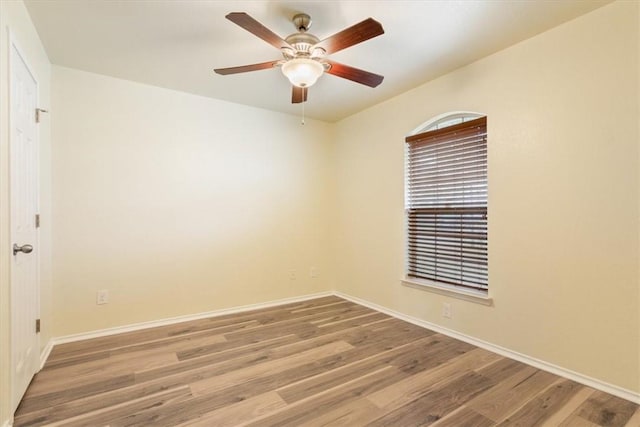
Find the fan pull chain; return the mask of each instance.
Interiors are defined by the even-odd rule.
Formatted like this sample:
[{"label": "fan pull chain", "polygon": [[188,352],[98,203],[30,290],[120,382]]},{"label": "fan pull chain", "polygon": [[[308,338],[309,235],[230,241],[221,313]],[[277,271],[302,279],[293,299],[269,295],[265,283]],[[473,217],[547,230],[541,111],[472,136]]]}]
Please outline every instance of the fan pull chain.
[{"label": "fan pull chain", "polygon": [[301,125],[305,125],[305,103],[304,101],[300,104],[302,104],[302,112]]}]

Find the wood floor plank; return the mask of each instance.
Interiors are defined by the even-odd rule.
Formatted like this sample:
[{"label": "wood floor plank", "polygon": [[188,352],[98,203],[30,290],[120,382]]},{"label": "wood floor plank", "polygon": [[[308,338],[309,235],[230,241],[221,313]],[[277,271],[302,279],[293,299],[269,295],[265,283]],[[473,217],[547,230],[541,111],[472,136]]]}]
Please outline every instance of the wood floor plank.
[{"label": "wood floor plank", "polygon": [[[305,313],[321,311],[326,309],[332,306],[343,304],[354,304],[349,301],[339,298],[331,296],[332,297],[325,297],[328,299],[323,302],[303,307],[291,308],[290,311],[293,314]],[[313,301],[320,301],[318,299]]]},{"label": "wood floor plank", "polygon": [[465,374],[451,381],[446,381],[440,386],[369,424],[371,426],[429,426],[444,417],[494,384],[490,379],[472,371]]},{"label": "wood floor plank", "polygon": [[366,398],[375,404],[375,405],[388,411],[394,410],[410,402],[431,391],[443,381],[449,381],[473,370],[494,362],[501,358],[497,355],[482,349],[476,348],[465,354],[452,359],[443,364],[428,370],[425,370],[401,380],[377,392],[369,394]]},{"label": "wood floor plank", "polygon": [[540,371],[532,367],[525,367],[524,369],[500,382],[494,387],[476,398],[467,404],[467,406],[489,419],[495,422],[500,422],[515,412],[534,396],[551,385],[558,378],[554,375],[546,372]]},{"label": "wood floor plank", "polygon": [[[164,381],[174,379],[167,386],[177,383],[193,384],[198,383],[217,382],[222,375],[236,375],[244,369],[260,365],[261,370],[266,371],[270,366],[281,365],[287,370],[295,369],[295,365],[287,364],[282,360],[287,356],[294,356],[298,359],[303,359],[310,355],[304,351],[319,352],[314,355],[325,350],[317,348],[338,343],[339,349],[353,348],[349,345],[334,339],[324,341],[312,340],[301,342],[299,341],[279,346],[275,349],[264,349],[260,351],[245,351],[231,355],[225,354],[220,358],[214,359],[208,356],[202,358],[204,363],[194,364],[201,361],[197,359],[192,359],[174,364],[164,368],[136,373],[136,381],[141,383],[153,379]],[[268,373],[272,375],[281,371],[281,369],[274,369]],[[269,361],[270,365],[263,365]],[[190,366],[181,366],[186,363]],[[328,356],[329,360],[334,356]]]},{"label": "wood floor plank", "polygon": [[304,423],[306,427],[352,427],[366,424],[367,420],[373,420],[383,415],[382,410],[378,408],[369,401],[363,398],[357,400],[327,411]]},{"label": "wood floor plank", "polygon": [[496,384],[507,379],[512,377],[515,374],[527,368],[527,365],[517,361],[505,358],[501,358],[494,362],[477,369],[477,372],[490,379]]},{"label": "wood floor plank", "polygon": [[433,423],[431,427],[458,427],[462,426],[485,427],[491,427],[496,425],[496,423],[480,414],[467,406],[463,405],[454,411]]},{"label": "wood floor plank", "polygon": [[249,338],[245,340],[239,340],[231,341],[227,340],[223,342],[197,346],[176,352],[178,360],[183,361],[204,356],[221,354],[221,353],[229,351],[235,351],[239,349],[251,346],[259,346],[267,342],[271,342],[278,340],[292,342],[298,339],[293,333],[289,334],[283,334],[274,338],[262,339],[255,339]]},{"label": "wood floor plank", "polygon": [[310,321],[326,318],[327,315],[340,315],[349,318],[354,318],[364,316],[378,316],[381,314],[368,309],[364,310],[360,307],[354,304],[346,304],[341,306],[332,306],[331,311],[327,312],[319,312],[299,314],[294,316],[285,314],[282,316],[261,322],[261,324],[254,327],[239,331],[230,332],[225,335],[229,340],[244,339],[251,337],[270,338],[290,333],[303,333],[309,330],[314,331],[318,328]]},{"label": "wood floor plank", "polygon": [[[239,325],[229,326],[214,328],[178,335],[172,335],[162,338],[144,341],[145,342],[126,344],[112,347],[108,351],[109,355],[113,356],[137,353],[141,351],[162,351],[166,352],[170,350],[180,351],[182,349],[190,349],[196,347],[214,343],[221,343],[227,341],[223,334],[228,331],[241,329],[249,327],[257,322],[243,322]],[[69,358],[61,358],[53,362],[54,366],[67,363]],[[93,353],[86,353],[79,357],[91,357]],[[105,352],[101,351],[98,354]]]},{"label": "wood floor plank", "polygon": [[605,427],[624,427],[637,409],[637,405],[623,399],[599,391],[595,393],[579,407],[577,415],[589,421]]},{"label": "wood floor plank", "polygon": [[208,353],[202,356],[180,360],[174,363],[155,368],[142,370],[136,372],[136,382],[142,382],[195,370],[196,369],[214,365],[224,362],[229,363],[233,360],[238,361],[238,359],[263,354],[268,355],[268,351],[275,348],[279,348],[290,344],[299,343],[299,340],[293,335],[289,335],[272,339],[250,344],[230,347],[226,346],[217,352],[212,353]]},{"label": "wood floor plank", "polygon": [[82,365],[83,363],[90,362],[96,360],[104,359],[108,358],[112,353],[108,350],[101,351],[64,358],[57,359],[53,360],[48,360],[40,372],[71,366]]},{"label": "wood floor plank", "polygon": [[[574,414],[572,414],[560,424],[557,426],[562,427],[602,427],[597,424],[588,421]],[[638,427],[635,425],[631,427]]]},{"label": "wood floor plank", "polygon": [[334,388],[293,403],[287,406],[286,410],[280,411],[267,417],[259,418],[247,424],[249,426],[273,426],[284,427],[289,426],[293,427],[303,425],[335,407],[348,404],[371,392],[376,391],[408,375],[391,366],[387,366],[369,374]]},{"label": "wood floor plank", "polygon": [[[97,395],[114,390],[120,389],[134,384],[135,378],[133,374],[127,374],[106,379],[101,381],[93,382],[79,386],[70,387],[62,391],[58,391],[34,396],[30,396],[30,390],[28,389],[17,410],[17,414],[25,413],[59,405],[74,400],[89,396]],[[37,377],[33,380],[37,381]]]},{"label": "wood floor plank", "polygon": [[273,312],[266,316],[260,317],[260,323],[264,325],[272,325],[276,323],[285,324],[295,322],[311,322],[336,316],[354,316],[364,312],[370,312],[373,310],[345,301],[340,302],[340,303],[322,306],[311,307],[304,310],[286,310],[278,312]]},{"label": "wood floor plank", "polygon": [[254,326],[256,322],[251,321],[243,322],[238,325],[231,325],[203,330],[204,331],[191,332],[186,334],[172,335],[166,338],[149,341],[139,344],[128,345],[110,350],[112,356],[124,354],[136,353],[142,351],[150,351],[154,350],[169,351],[180,351],[196,347],[218,343],[226,342],[225,333]]},{"label": "wood floor plank", "polygon": [[55,346],[51,353],[49,361],[53,361],[66,358],[102,351],[106,349],[113,351],[133,345],[138,346],[150,342],[173,338],[182,335],[221,329],[225,332],[229,332],[235,329],[242,329],[247,326],[247,323],[257,323],[254,319],[247,321],[235,320],[231,318],[213,321],[208,319],[186,322],[180,324],[146,329],[125,333],[96,338]]},{"label": "wood floor plank", "polygon": [[321,328],[318,327],[310,328],[297,334],[301,339],[307,339],[315,336],[329,334],[346,328],[350,328],[375,324],[376,323],[389,320],[389,316],[382,313],[373,312],[373,313],[344,321],[337,324],[331,325]]},{"label": "wood floor plank", "polygon": [[154,394],[130,401],[106,407],[99,410],[90,412],[68,419],[47,424],[45,424],[53,427],[62,426],[69,427],[92,426],[108,425],[113,420],[133,412],[142,411],[150,407],[157,408],[177,402],[186,400],[192,396],[188,385]]},{"label": "wood floor plank", "polygon": [[[210,345],[197,347],[186,351],[181,351],[177,353],[178,359],[182,361],[187,359],[201,357],[207,355],[216,355],[230,350],[234,351],[247,346],[258,346],[264,343],[279,339],[284,339],[288,341],[302,341],[315,338],[312,334],[303,340],[297,333],[301,329],[293,329],[289,335],[279,334],[274,338],[262,337],[258,334],[246,335],[240,339],[237,337],[224,343]],[[366,325],[343,325],[345,326],[329,333],[320,334],[329,340],[335,338],[347,341],[360,337],[365,330],[371,332],[369,328],[365,329]],[[378,323],[386,323],[393,319],[386,318]]]},{"label": "wood floor plank", "polygon": [[[387,319],[387,315],[380,313],[372,312],[343,321],[339,324],[326,327],[321,329],[307,321],[303,322],[297,319],[289,321],[283,321],[273,324],[249,329],[242,331],[226,334],[227,339],[231,341],[241,339],[267,339],[292,333],[298,335],[301,339],[305,339],[320,335],[327,334],[347,328],[364,325],[380,320]],[[307,320],[321,317],[321,314],[309,315]]]},{"label": "wood floor plank", "polygon": [[628,421],[626,426],[624,427],[631,427],[640,426],[640,406],[639,406],[631,417]]},{"label": "wood floor plank", "polygon": [[588,387],[584,387],[573,396],[557,411],[546,420],[546,423],[550,425],[563,426],[565,422],[573,416],[578,408],[596,391]]},{"label": "wood floor plank", "polygon": [[[496,385],[481,395],[475,398],[465,405],[483,413],[487,412],[481,408],[486,405],[493,410],[493,406],[496,400],[500,400],[515,393],[511,390],[542,371],[533,367],[525,365],[520,366],[516,365],[519,369],[503,377],[498,381]],[[551,382],[555,381],[556,377],[552,375]],[[497,366],[501,363],[494,363],[490,366]],[[486,372],[481,368],[475,371]],[[504,359],[499,360],[504,361]]]},{"label": "wood floor plank", "polygon": [[[124,358],[117,357],[97,361],[78,366],[76,371],[72,371],[65,375],[73,367],[65,368],[64,373],[57,370],[38,373],[35,377],[43,380],[37,381],[28,390],[25,398],[30,399],[42,395],[65,391],[72,387],[88,386],[101,383],[110,379],[133,374],[137,370],[154,368],[167,365],[177,361],[175,353],[153,353],[143,352],[132,357]],[[107,363],[112,360],[113,364]]]},{"label": "wood floor plank", "polygon": [[351,315],[346,315],[334,316],[330,318],[326,318],[321,320],[317,322],[310,322],[319,328],[325,328],[338,325],[342,323],[350,320],[354,320],[369,316],[376,314],[379,315],[379,313],[372,312],[369,310],[364,310],[362,311],[349,314]]},{"label": "wood floor plank", "polygon": [[508,426],[591,427],[621,426],[640,427],[640,412],[638,405],[576,383],[345,300],[330,296],[316,299],[190,321],[55,346],[44,368],[34,379],[15,414],[14,427],[52,425],[175,427],[180,426],[343,426],[386,425],[397,427],[428,425],[458,427]]},{"label": "wood floor plank", "polygon": [[559,379],[543,392],[531,400],[519,410],[500,423],[499,426],[534,426],[541,425],[549,419],[553,414],[559,410],[577,393],[583,388],[583,386],[570,380]]},{"label": "wood floor plank", "polygon": [[27,425],[38,424],[39,420],[44,420],[51,422],[68,419],[94,411],[100,410],[105,408],[160,393],[164,391],[178,388],[188,386],[186,382],[178,380],[173,377],[169,377],[140,384],[135,384],[94,395],[69,400],[52,406],[48,406],[37,410],[25,410],[21,408],[16,415],[16,425]]},{"label": "wood floor plank", "polygon": [[276,392],[268,392],[252,397],[248,399],[205,414],[195,420],[191,420],[179,426],[202,427],[208,427],[215,426],[219,427],[230,426],[235,426],[273,412],[286,406],[286,402],[284,402]]},{"label": "wood floor plank", "polygon": [[[361,348],[359,351],[361,357],[355,358],[354,362],[342,366],[302,380],[281,388],[277,390],[280,396],[289,404],[333,388],[358,378],[374,370],[379,366],[392,365],[392,361],[402,357],[409,353],[414,354],[416,351],[412,343],[384,350],[376,349],[367,353],[371,355],[367,357]],[[346,360],[351,357],[351,354],[344,354]],[[422,340],[427,341],[432,338],[427,337]]]},{"label": "wood floor plank", "polygon": [[55,380],[62,378],[75,378],[79,376],[87,376],[102,372],[121,370],[125,372],[153,369],[179,361],[174,353],[195,346],[218,344],[226,341],[223,335],[205,335],[207,336],[192,337],[192,339],[169,342],[158,348],[149,347],[129,353],[113,353],[108,357],[62,367],[41,371],[42,378]]},{"label": "wood floor plank", "polygon": [[124,426],[131,427],[135,426],[144,427],[150,426],[163,427],[171,427],[197,419],[206,414],[221,408],[227,407],[247,399],[246,397],[228,393],[218,393],[213,395],[195,396],[191,399],[170,406],[166,408],[151,408],[143,411],[133,412],[121,418],[110,421],[110,427]]},{"label": "wood floor plank", "polygon": [[340,334],[345,333],[344,340],[355,346],[365,345],[369,345],[374,342],[378,343],[381,347],[388,346],[392,346],[398,343],[404,343],[415,342],[422,338],[436,335],[431,331],[418,327],[405,322],[398,322],[397,319],[389,318],[384,318],[369,324],[352,327],[348,329],[339,329],[329,334],[323,333],[322,336],[329,336],[333,334]]},{"label": "wood floor plank", "polygon": [[345,342],[339,341],[338,342],[330,343],[314,348],[281,358],[259,363],[255,363],[249,366],[209,378],[191,383],[191,388],[195,396],[211,393],[237,383],[244,382],[254,379],[266,374],[285,371],[293,366],[303,364],[309,360],[320,359],[320,358],[337,354],[353,349],[353,346]]},{"label": "wood floor plank", "polygon": [[473,347],[465,343],[458,341],[446,339],[440,335],[435,335],[432,340],[428,341],[423,344],[417,344],[413,353],[407,354],[402,357],[395,359],[392,363],[404,372],[411,374],[415,374],[425,370],[428,370],[443,363],[467,352],[472,350]]}]

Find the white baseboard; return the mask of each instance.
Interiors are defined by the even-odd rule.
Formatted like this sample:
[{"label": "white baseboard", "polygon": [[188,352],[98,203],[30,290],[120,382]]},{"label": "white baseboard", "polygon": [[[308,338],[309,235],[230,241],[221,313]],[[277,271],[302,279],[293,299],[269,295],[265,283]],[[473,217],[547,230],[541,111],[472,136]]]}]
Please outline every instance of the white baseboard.
[{"label": "white baseboard", "polygon": [[39,370],[41,370],[46,362],[53,348],[54,344],[54,339],[50,339],[47,343],[44,349],[41,351],[40,360]]},{"label": "white baseboard", "polygon": [[379,305],[338,291],[333,291],[334,295],[408,322],[437,332],[518,361],[571,380],[630,401],[635,403],[640,404],[640,393],[634,392],[570,370],[485,341],[469,336],[424,320],[413,317],[390,309]]},{"label": "white baseboard", "polygon": [[[334,292],[328,291],[319,293],[306,295],[298,297],[294,297],[266,302],[210,311],[194,314],[174,317],[103,329],[58,337],[52,338],[50,342],[51,346],[61,344],[101,337],[150,328],[169,325],[183,322],[249,311],[305,301],[321,297],[332,296]],[[43,361],[43,366],[46,359],[46,357]]]}]

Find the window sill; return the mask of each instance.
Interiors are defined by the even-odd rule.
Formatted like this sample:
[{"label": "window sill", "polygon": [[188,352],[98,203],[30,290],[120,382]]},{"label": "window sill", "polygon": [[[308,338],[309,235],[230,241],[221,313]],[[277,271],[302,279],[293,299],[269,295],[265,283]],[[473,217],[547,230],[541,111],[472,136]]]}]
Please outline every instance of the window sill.
[{"label": "window sill", "polygon": [[488,306],[493,306],[493,299],[488,296],[488,294],[481,291],[478,291],[463,289],[450,285],[443,284],[427,280],[403,278],[401,281],[404,286],[406,286],[431,292],[463,300]]}]

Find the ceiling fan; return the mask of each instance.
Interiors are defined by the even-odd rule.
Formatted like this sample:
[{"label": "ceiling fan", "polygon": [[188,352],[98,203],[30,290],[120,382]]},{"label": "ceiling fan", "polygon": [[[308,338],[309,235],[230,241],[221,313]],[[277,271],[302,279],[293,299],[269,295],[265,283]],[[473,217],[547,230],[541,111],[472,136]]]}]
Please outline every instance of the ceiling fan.
[{"label": "ceiling fan", "polygon": [[321,41],[314,35],[307,32],[312,24],[310,16],[304,13],[296,14],[292,20],[298,32],[290,35],[283,39],[264,26],[246,13],[240,12],[228,13],[226,18],[280,50],[284,59],[242,66],[214,69],[217,74],[226,75],[260,70],[279,67],[292,84],[292,103],[306,102],[308,88],[313,85],[324,72],[371,87],[376,87],[382,82],[383,76],[328,60],[326,56],[383,34],[384,31],[380,23],[370,18],[343,30]]}]

